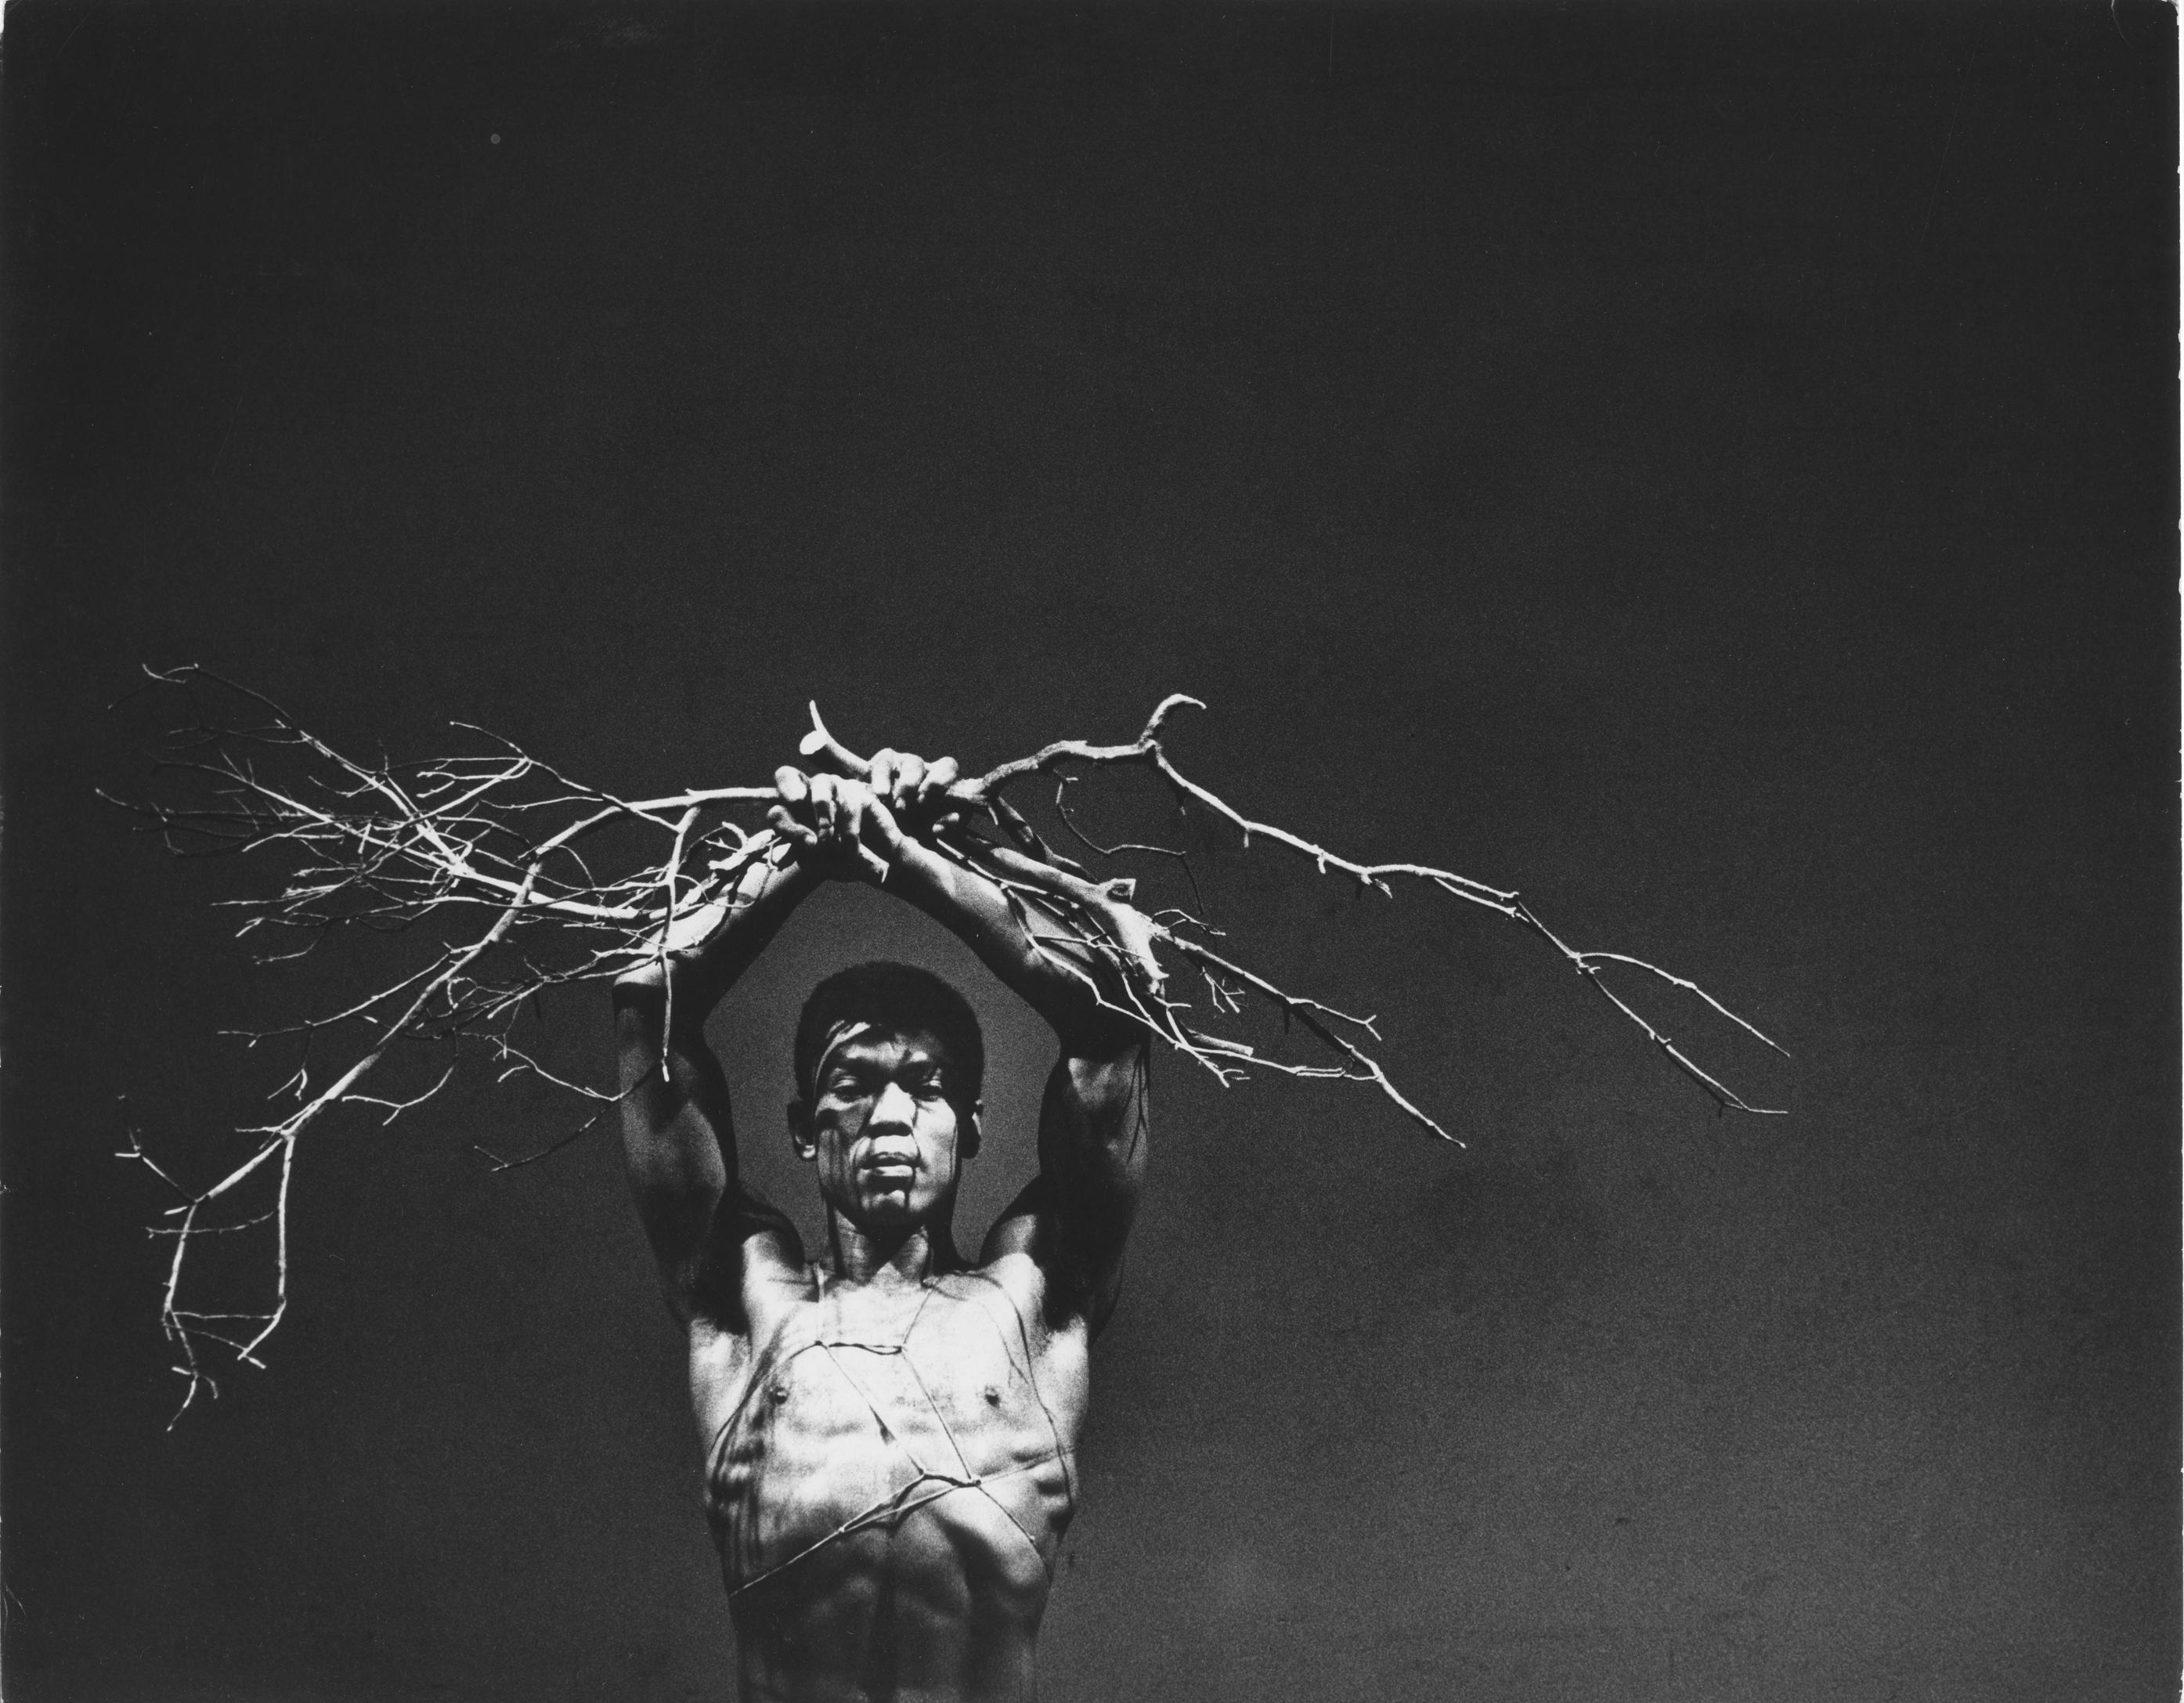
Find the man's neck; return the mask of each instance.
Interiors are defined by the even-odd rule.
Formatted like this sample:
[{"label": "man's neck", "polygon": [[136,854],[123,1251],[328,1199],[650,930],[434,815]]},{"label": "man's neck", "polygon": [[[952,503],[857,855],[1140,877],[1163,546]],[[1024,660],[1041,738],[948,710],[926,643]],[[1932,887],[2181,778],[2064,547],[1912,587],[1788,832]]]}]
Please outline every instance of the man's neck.
[{"label": "man's neck", "polygon": [[866,1232],[830,1207],[829,1225],[833,1274],[841,1281],[886,1287],[915,1287],[936,1272],[955,1269],[962,1263],[954,1247],[950,1224],[945,1220],[914,1226],[898,1235]]}]

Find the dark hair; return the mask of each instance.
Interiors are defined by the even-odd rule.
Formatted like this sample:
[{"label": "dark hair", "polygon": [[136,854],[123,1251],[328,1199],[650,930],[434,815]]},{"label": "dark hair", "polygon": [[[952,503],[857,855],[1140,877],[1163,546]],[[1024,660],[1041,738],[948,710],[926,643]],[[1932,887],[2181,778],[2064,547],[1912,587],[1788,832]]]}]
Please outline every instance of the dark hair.
[{"label": "dark hair", "polygon": [[961,995],[944,981],[927,971],[902,963],[881,960],[854,966],[822,980],[804,1005],[795,1032],[793,1061],[797,1091],[808,1105],[815,1099],[815,1077],[831,1031],[844,1022],[863,1022],[894,1033],[928,1032],[943,1045],[953,1070],[944,1079],[949,1099],[961,1110],[975,1105],[981,1094],[984,1060],[983,1038],[976,1016]]}]

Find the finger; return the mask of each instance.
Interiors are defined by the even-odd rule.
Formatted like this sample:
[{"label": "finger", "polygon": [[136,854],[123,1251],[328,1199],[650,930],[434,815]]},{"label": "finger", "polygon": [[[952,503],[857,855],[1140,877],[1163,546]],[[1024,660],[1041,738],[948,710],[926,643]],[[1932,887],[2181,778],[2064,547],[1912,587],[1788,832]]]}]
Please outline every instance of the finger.
[{"label": "finger", "polygon": [[870,799],[866,810],[866,821],[872,831],[870,838],[886,849],[890,858],[898,853],[901,843],[902,832],[887,801],[875,795]]},{"label": "finger", "polygon": [[934,796],[944,793],[960,776],[960,768],[956,760],[950,756],[944,756],[925,768],[921,782],[919,799],[921,804],[929,802]]},{"label": "finger", "polygon": [[897,760],[895,783],[892,788],[880,791],[880,795],[897,809],[907,808],[922,798],[923,782],[928,770],[922,759],[910,754],[900,754]]},{"label": "finger", "polygon": [[770,808],[767,817],[777,831],[791,843],[801,849],[807,849],[816,844],[816,837],[809,826],[795,819],[783,806],[777,804]]},{"label": "finger", "polygon": [[889,749],[883,749],[871,757],[867,782],[873,792],[883,797],[888,796],[896,784],[896,776],[903,760],[900,754]]},{"label": "finger", "polygon": [[866,809],[872,799],[871,791],[861,786],[843,788],[837,825],[836,836],[838,843],[846,847],[856,845],[861,840]]},{"label": "finger", "polygon": [[821,774],[810,776],[811,810],[813,826],[822,838],[832,838],[838,810],[839,782],[835,776]]},{"label": "finger", "polygon": [[774,777],[777,787],[785,803],[794,804],[803,803],[808,796],[809,789],[805,775],[793,766],[784,765],[777,770]]}]

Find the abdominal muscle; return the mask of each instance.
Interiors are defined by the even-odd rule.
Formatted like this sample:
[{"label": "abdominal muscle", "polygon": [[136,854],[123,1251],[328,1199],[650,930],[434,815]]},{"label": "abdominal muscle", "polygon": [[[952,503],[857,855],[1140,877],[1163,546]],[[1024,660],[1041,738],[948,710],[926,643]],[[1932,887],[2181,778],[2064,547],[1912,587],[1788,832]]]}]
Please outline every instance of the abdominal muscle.
[{"label": "abdominal muscle", "polygon": [[1053,1558],[1076,1505],[1072,1449],[1083,1409],[1083,1343],[1071,1332],[1050,1337],[1031,1327],[1008,1273],[958,1272],[928,1280],[922,1290],[881,1294],[816,1278],[810,1300],[787,1306],[755,1357],[744,1350],[732,1375],[707,1378],[699,1343],[694,1338],[694,1380],[701,1416],[716,1414],[706,1497],[737,1628],[744,1700],[926,1703],[1030,1698],[1035,1636],[1050,1585]]}]

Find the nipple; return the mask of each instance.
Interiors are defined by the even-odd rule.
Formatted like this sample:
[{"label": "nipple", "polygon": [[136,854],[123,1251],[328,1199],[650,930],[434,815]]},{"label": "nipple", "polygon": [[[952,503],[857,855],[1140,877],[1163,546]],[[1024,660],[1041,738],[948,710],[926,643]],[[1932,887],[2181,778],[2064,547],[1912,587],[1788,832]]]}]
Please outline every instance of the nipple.
[{"label": "nipple", "polygon": [[983,1393],[985,1400],[989,1405],[999,1406],[1000,1400],[1000,1393],[997,1387],[990,1384],[985,1387]]}]

